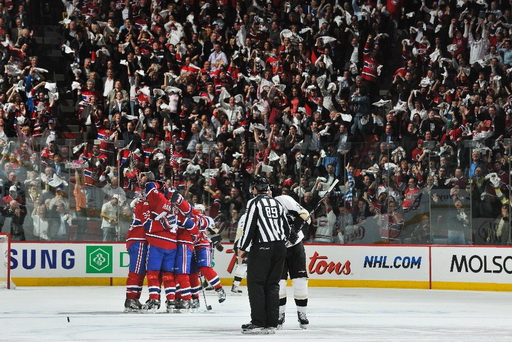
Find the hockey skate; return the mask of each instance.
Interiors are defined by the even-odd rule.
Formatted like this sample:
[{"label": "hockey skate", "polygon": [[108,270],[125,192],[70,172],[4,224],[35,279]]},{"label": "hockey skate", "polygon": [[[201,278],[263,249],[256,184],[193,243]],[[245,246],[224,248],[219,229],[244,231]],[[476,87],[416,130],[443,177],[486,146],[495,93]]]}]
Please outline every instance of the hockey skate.
[{"label": "hockey skate", "polygon": [[192,305],[192,300],[183,300],[183,299],[178,303],[180,304],[176,304],[176,312],[182,313],[187,312],[188,312]]},{"label": "hockey skate", "polygon": [[181,306],[181,300],[182,302],[181,298],[175,300],[174,311],[172,312],[179,313],[180,311],[179,307]]},{"label": "hockey skate", "polygon": [[297,312],[299,325],[301,329],[307,329],[307,327],[309,324],[309,320],[308,320],[305,312]]},{"label": "hockey skate", "polygon": [[152,299],[150,299],[144,304],[143,309],[148,312],[156,312],[160,307],[160,300]]},{"label": "hockey skate", "polygon": [[275,328],[267,328],[263,327],[250,323],[246,324],[242,324],[242,333],[245,334],[275,334]]},{"label": "hockey skate", "polygon": [[126,299],[124,304],[125,310],[124,308],[124,312],[140,312],[142,308],[142,305],[138,299]]},{"label": "hockey skate", "polygon": [[284,312],[279,314],[277,330],[281,330],[282,328],[283,323],[284,325],[285,319],[285,314]]},{"label": "hockey skate", "polygon": [[241,286],[237,286],[233,284],[231,288],[231,292],[237,294],[241,294],[243,293],[240,287]]},{"label": "hockey skate", "polygon": [[173,313],[174,311],[175,305],[176,305],[175,301],[171,300],[166,300],[166,312],[169,313]]},{"label": "hockey skate", "polygon": [[219,303],[221,303],[225,301],[226,299],[226,294],[223,288],[222,287],[220,288],[214,291],[216,291],[217,292],[218,298]]},{"label": "hockey skate", "polygon": [[200,303],[199,298],[193,298],[192,301],[191,309],[194,310],[195,310],[199,309],[200,305]]}]

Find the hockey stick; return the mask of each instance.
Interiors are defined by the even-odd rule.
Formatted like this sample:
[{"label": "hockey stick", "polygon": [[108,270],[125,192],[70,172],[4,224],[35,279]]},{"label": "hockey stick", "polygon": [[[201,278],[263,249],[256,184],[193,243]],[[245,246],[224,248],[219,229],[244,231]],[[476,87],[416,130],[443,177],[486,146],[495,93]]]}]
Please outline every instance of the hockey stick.
[{"label": "hockey stick", "polygon": [[[302,224],[300,226],[297,230],[293,229],[291,230],[294,230],[295,237],[295,241],[297,241],[299,235],[298,234],[303,230],[306,225],[308,220],[310,219],[313,214],[320,206],[324,200],[324,199],[328,197],[335,187],[339,181],[338,179],[335,179],[331,185],[327,190],[313,210],[309,212],[307,218],[303,220]],[[290,238],[290,240],[293,245],[293,238]]]},{"label": "hockey stick", "polygon": [[[198,274],[201,287],[201,291],[203,295],[204,303],[207,310],[207,311],[211,311],[212,310],[212,306],[207,303],[205,291],[203,284],[204,284],[204,278],[201,272],[199,271],[198,270]],[[195,249],[194,251],[194,257],[196,261],[197,259],[197,255]]]},{"label": "hockey stick", "polygon": [[211,311],[212,310],[212,306],[210,305],[208,305],[206,298],[205,290],[203,285],[204,281],[203,275],[200,272],[199,275],[201,285],[201,289],[203,296],[204,301],[207,311]]},{"label": "hockey stick", "polygon": [[311,211],[309,213],[308,218],[312,216],[312,215],[320,206],[324,200],[324,199],[328,197],[335,187],[339,181],[338,179],[335,179],[324,195],[319,201],[315,208]]}]

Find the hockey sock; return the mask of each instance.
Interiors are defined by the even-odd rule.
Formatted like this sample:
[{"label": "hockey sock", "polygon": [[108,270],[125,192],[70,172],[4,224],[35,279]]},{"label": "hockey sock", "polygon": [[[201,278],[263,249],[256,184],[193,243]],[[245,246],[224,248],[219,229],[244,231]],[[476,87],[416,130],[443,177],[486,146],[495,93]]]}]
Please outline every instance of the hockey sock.
[{"label": "hockey sock", "polygon": [[179,284],[180,287],[179,292],[182,300],[190,300],[191,298],[191,292],[189,275],[187,274],[178,274],[177,276],[176,274],[176,279]]},{"label": "hockey sock", "polygon": [[161,292],[160,286],[159,271],[147,271],[148,286],[149,294],[149,298],[159,300],[160,298],[160,290]]},{"label": "hockey sock", "polygon": [[279,313],[280,315],[285,313],[286,309],[286,304],[282,305],[281,302],[279,308]]},{"label": "hockey sock", "polygon": [[176,281],[173,273],[169,272],[163,272],[162,275],[162,279],[164,286],[166,299],[169,300],[173,300],[175,299],[176,287]]},{"label": "hockey sock", "polygon": [[294,297],[297,307],[306,307],[308,302],[308,279],[306,278],[294,278],[296,279],[292,279],[292,284],[294,291]]},{"label": "hockey sock", "polygon": [[297,307],[307,307],[308,301],[308,299],[295,299],[295,303]]},{"label": "hockey sock", "polygon": [[143,284],[144,279],[144,275],[141,275],[130,271],[127,278],[126,283],[126,298],[129,299],[139,299],[141,295]]},{"label": "hockey sock", "polygon": [[279,290],[280,306],[285,306],[287,301],[286,288],[287,284],[287,280],[285,279],[281,279],[279,283]]},{"label": "hockey sock", "polygon": [[240,282],[245,276],[246,278],[247,268],[247,264],[243,262],[244,263],[237,263],[233,272],[236,281],[237,276],[239,279],[240,277]]},{"label": "hockey sock", "polygon": [[199,294],[201,289],[201,285],[199,275],[198,273],[191,273],[189,279],[190,277],[190,282],[191,292],[192,298],[199,298]]},{"label": "hockey sock", "polygon": [[202,267],[201,266],[200,271],[203,275],[214,288],[216,290],[222,287],[219,277],[215,270],[211,267]]},{"label": "hockey sock", "polygon": [[242,279],[243,278],[235,276],[234,278],[233,285],[236,286],[240,286]]}]

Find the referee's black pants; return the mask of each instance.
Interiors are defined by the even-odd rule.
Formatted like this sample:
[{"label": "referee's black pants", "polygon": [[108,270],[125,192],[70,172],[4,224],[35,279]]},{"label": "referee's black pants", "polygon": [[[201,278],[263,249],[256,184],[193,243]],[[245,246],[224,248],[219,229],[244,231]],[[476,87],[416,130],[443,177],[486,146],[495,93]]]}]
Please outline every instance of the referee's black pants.
[{"label": "referee's black pants", "polygon": [[247,279],[249,300],[251,309],[251,323],[263,327],[277,327],[278,323],[279,309],[279,283],[283,269],[286,255],[286,249],[284,240],[275,242],[262,243],[253,245],[248,256],[248,262]]}]

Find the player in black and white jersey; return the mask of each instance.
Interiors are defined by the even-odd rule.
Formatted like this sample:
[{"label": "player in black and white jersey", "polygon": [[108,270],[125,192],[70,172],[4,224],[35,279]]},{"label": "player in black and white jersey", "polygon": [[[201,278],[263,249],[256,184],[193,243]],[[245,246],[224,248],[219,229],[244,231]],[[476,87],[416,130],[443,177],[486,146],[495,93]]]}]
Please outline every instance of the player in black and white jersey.
[{"label": "player in black and white jersey", "polygon": [[303,242],[304,235],[301,229],[304,222],[311,223],[310,213],[298,203],[290,196],[286,195],[281,195],[274,198],[286,209],[289,222],[291,226],[291,231],[289,239],[286,244],[287,250],[285,264],[280,283],[280,301],[278,327],[280,330],[285,320],[285,310],[287,301],[286,290],[288,275],[292,281],[292,285],[294,293],[294,298],[297,309],[298,320],[301,328],[306,329],[309,323],[306,312],[308,301],[308,280],[306,266],[306,257]]}]

